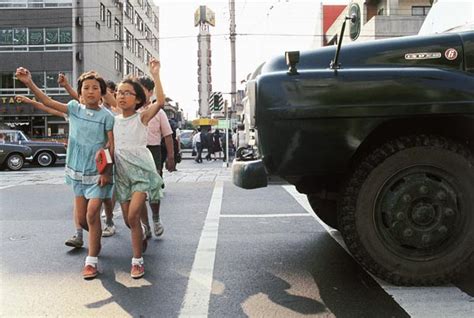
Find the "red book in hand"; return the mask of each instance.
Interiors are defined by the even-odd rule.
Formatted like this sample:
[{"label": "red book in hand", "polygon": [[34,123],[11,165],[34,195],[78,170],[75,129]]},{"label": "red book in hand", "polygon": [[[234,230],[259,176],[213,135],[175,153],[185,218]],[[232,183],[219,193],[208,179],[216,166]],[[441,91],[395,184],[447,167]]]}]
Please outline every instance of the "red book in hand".
[{"label": "red book in hand", "polygon": [[107,169],[107,167],[113,163],[111,156],[111,155],[108,149],[101,148],[96,154],[96,164],[99,174],[103,174]]}]

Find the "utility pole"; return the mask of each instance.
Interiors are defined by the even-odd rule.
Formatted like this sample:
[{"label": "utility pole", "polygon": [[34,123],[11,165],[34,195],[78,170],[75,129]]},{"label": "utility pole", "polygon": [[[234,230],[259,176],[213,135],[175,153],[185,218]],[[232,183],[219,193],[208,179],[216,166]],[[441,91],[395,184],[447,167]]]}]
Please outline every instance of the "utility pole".
[{"label": "utility pole", "polygon": [[236,49],[235,45],[236,39],[235,11],[235,0],[229,0],[230,18],[230,34],[231,56],[231,100],[230,111],[226,105],[225,108],[225,113],[227,129],[226,130],[226,162],[225,164],[228,168],[229,164],[229,130],[231,127],[230,123],[231,121],[231,114],[235,111],[236,103]]},{"label": "utility pole", "polygon": [[234,112],[236,107],[236,36],[235,13],[235,0],[229,0],[230,12],[230,33],[231,55],[231,111]]}]

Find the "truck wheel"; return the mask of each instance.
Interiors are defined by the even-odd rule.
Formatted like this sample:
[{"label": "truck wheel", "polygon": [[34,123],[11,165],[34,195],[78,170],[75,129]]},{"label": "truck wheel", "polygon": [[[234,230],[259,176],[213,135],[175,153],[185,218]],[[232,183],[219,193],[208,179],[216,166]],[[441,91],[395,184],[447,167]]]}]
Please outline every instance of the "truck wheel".
[{"label": "truck wheel", "polygon": [[342,190],[339,211],[339,226],[347,246],[361,265],[377,276],[397,285],[437,285],[455,280],[468,265],[474,255],[474,160],[470,151],[463,145],[439,136],[420,135],[399,138],[386,143],[367,156],[355,169]]},{"label": "truck wheel", "polygon": [[53,154],[51,152],[47,151],[41,151],[41,152],[37,154],[36,159],[37,164],[43,167],[45,167],[53,165],[55,162],[55,158]]},{"label": "truck wheel", "polygon": [[308,194],[307,197],[310,204],[315,214],[326,224],[333,228],[338,229],[337,212],[337,205],[335,200],[322,199],[314,194]]},{"label": "truck wheel", "polygon": [[6,165],[9,170],[16,171],[21,170],[24,164],[24,158],[19,154],[12,154],[7,158],[6,163]]}]

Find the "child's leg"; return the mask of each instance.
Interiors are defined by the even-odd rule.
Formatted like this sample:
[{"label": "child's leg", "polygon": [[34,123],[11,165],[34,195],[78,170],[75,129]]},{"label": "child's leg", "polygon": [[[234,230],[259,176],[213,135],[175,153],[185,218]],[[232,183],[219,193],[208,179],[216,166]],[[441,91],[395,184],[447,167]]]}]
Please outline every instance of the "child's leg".
[{"label": "child's leg", "polygon": [[140,216],[142,212],[146,197],[146,193],[142,192],[135,192],[132,194],[132,198],[129,205],[128,214],[128,223],[131,230],[131,234],[133,254],[133,258],[142,258],[143,239],[144,240],[142,227],[141,225]]},{"label": "child's leg", "polygon": [[100,215],[100,210],[102,203],[102,199],[94,198],[89,200],[87,207],[87,223],[89,227],[89,251],[88,256],[96,257],[100,251],[101,245],[100,241],[102,232],[101,228]]},{"label": "child's leg", "polygon": [[83,196],[77,196],[75,197],[74,208],[74,214],[75,222],[76,226],[78,226],[88,231],[89,229],[86,216],[87,212],[87,210],[88,200]]}]

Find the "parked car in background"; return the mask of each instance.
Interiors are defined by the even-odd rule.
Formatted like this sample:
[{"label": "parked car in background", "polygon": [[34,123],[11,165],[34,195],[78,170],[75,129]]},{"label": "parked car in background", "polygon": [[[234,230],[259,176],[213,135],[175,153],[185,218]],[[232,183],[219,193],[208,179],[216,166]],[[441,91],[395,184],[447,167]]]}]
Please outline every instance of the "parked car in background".
[{"label": "parked car in background", "polygon": [[25,162],[25,158],[32,156],[32,149],[28,146],[12,144],[4,143],[0,143],[0,169],[8,168],[10,170],[16,171],[21,170]]},{"label": "parked car in background", "polygon": [[34,141],[32,140],[20,130],[0,130],[0,133],[4,135],[5,143],[9,144],[13,144],[22,145],[30,147],[32,151],[31,155],[25,158],[29,162],[37,164],[44,167],[50,166],[54,164],[58,159],[66,159],[66,146],[64,143],[47,141]]},{"label": "parked car in background", "polygon": [[181,132],[180,139],[181,145],[181,149],[192,149],[192,134],[193,130],[182,130]]}]

